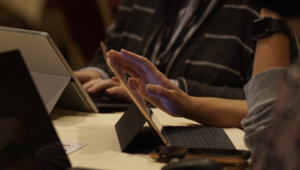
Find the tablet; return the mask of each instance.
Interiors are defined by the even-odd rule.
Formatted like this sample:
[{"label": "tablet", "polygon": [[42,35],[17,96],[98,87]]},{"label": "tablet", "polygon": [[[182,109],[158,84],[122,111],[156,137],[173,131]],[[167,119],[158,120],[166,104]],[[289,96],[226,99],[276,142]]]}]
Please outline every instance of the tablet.
[{"label": "tablet", "polygon": [[[20,29],[5,27],[0,27],[0,53],[15,50],[19,50],[32,77],[36,87],[49,114],[52,110],[54,106],[56,106],[68,109],[89,112],[98,112],[98,110],[87,93],[83,88],[79,81],[73,73],[73,71],[59,50],[50,36],[47,32]],[[23,85],[21,81],[19,85]]]},{"label": "tablet", "polygon": [[128,87],[126,74],[124,72],[119,66],[114,59],[108,57],[107,54],[107,49],[103,42],[100,43],[105,59],[107,64],[118,79],[120,82],[124,87],[126,91],[146,119],[149,124],[155,131],[160,138],[164,143],[166,146],[168,143],[165,137],[162,133],[163,129],[163,127],[159,121],[153,113],[148,109],[150,108],[146,106],[146,103],[142,96],[136,91],[132,90]]}]

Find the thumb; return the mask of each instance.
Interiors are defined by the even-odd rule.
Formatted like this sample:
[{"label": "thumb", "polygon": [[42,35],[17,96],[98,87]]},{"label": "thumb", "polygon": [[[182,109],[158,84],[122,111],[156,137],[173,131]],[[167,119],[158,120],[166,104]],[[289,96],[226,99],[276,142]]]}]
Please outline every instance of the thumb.
[{"label": "thumb", "polygon": [[146,86],[146,92],[150,95],[157,98],[167,99],[168,98],[171,96],[171,91],[170,91],[167,89],[163,87],[158,85],[148,84]]}]

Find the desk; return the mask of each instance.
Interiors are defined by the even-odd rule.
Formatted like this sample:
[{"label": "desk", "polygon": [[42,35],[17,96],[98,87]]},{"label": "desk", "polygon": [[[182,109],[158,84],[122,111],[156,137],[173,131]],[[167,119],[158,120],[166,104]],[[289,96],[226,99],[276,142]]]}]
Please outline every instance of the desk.
[{"label": "desk", "polygon": [[[123,112],[112,113],[108,114],[91,113],[77,112],[55,108],[50,115],[52,121],[61,141],[68,142],[86,143],[88,145],[79,150],[72,153],[68,156],[73,167],[80,167],[100,169],[111,169],[115,170],[119,169],[142,170],[160,170],[165,164],[156,162],[147,155],[122,153],[119,145],[117,136],[114,125],[122,115]],[[154,108],[153,111],[163,125],[173,125],[184,126],[193,124],[197,124],[196,122],[182,118],[171,117],[158,109]],[[235,128],[226,128],[225,131],[230,138],[237,149],[247,149],[243,141],[244,132],[242,130]]]}]

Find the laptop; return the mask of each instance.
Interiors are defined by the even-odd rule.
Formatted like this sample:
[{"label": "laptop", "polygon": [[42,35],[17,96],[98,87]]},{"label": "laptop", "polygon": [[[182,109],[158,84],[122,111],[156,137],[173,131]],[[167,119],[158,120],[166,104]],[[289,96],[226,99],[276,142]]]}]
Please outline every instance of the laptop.
[{"label": "laptop", "polygon": [[[15,50],[3,53],[0,53],[0,70],[3,80],[0,86],[0,158],[0,169],[6,168],[9,169],[23,169],[64,170],[71,167],[70,162],[62,146],[58,136],[47,113],[47,111],[31,76],[22,58],[20,51]],[[7,138],[7,136],[2,134],[10,134],[13,138]],[[6,142],[6,146],[2,144]],[[79,170],[82,168],[76,168]]]},{"label": "laptop", "polygon": [[125,74],[114,59],[107,56],[107,49],[103,42],[101,42],[101,47],[107,64],[120,82],[125,88],[137,107],[157,136],[163,143],[164,145],[173,146],[197,147],[206,148],[210,148],[214,149],[218,148],[223,149],[235,149],[233,144],[223,129],[224,128],[201,126],[189,126],[185,127],[175,126],[167,126],[163,127],[153,112],[146,106],[145,101],[141,95],[136,91],[131,90],[128,86],[127,82],[127,78]]},{"label": "laptop", "polygon": [[81,84],[74,74],[72,70],[56,46],[54,42],[48,33],[44,32],[5,27],[0,27],[0,53],[12,50],[18,49],[22,55],[30,74],[31,75],[48,113],[49,115],[54,106],[58,106],[63,108],[80,111],[91,112],[98,112],[97,108],[89,96],[83,88]]}]

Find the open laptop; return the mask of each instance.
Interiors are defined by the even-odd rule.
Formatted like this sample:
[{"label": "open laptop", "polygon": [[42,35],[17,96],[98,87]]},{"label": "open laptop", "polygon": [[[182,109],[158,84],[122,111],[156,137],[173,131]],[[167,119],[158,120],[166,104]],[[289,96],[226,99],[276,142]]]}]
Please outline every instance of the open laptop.
[{"label": "open laptop", "polygon": [[[62,146],[58,136],[47,113],[47,111],[41,99],[29,72],[22,58],[21,53],[17,50],[4,53],[0,53],[0,71],[2,74],[2,82],[0,86],[0,144],[3,148],[0,148],[0,169],[4,168],[11,169],[16,169],[59,170],[64,170],[71,167],[70,162]],[[7,138],[7,136],[2,134],[10,134],[11,138]],[[2,143],[7,143],[7,145],[1,145]],[[76,169],[80,170],[81,168]]]},{"label": "open laptop", "polygon": [[74,74],[72,70],[56,46],[54,42],[48,33],[44,32],[20,29],[5,27],[0,27],[0,53],[16,49],[18,49],[22,55],[31,75],[48,113],[50,113],[55,105],[63,108],[88,112],[98,112],[97,108],[92,101],[89,96],[83,88],[81,84]]},{"label": "open laptop", "polygon": [[127,84],[127,78],[125,74],[118,64],[114,59],[107,56],[107,49],[105,45],[101,41],[101,47],[108,66],[109,66],[112,71],[122,84],[136,105],[147,121],[150,126],[165,145],[174,146],[197,147],[208,148],[212,148],[217,149],[215,148],[226,149],[236,149],[225,132],[222,128],[202,126],[189,126],[185,127],[175,126],[177,127],[171,126],[167,126],[163,127],[153,112],[146,106],[145,101],[141,95],[136,91],[130,89]]}]

